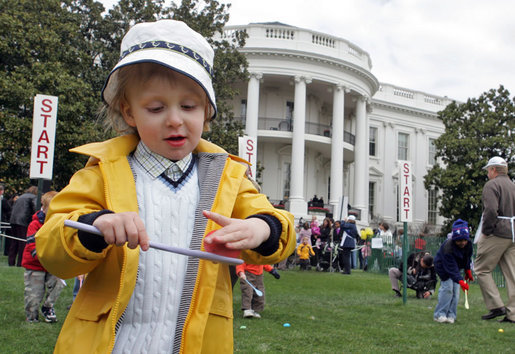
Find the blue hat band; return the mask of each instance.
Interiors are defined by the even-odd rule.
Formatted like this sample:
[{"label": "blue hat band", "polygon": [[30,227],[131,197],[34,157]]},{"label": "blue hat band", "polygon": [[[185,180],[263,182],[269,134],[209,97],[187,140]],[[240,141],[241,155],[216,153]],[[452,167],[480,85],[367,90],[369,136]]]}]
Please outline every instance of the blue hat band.
[{"label": "blue hat band", "polygon": [[180,54],[185,55],[198,62],[206,71],[212,80],[213,74],[213,70],[211,66],[203,57],[194,51],[187,47],[173,43],[168,42],[164,41],[149,41],[147,42],[141,43],[133,46],[121,53],[120,61],[127,56],[137,51],[145,49],[164,49],[176,52]]}]

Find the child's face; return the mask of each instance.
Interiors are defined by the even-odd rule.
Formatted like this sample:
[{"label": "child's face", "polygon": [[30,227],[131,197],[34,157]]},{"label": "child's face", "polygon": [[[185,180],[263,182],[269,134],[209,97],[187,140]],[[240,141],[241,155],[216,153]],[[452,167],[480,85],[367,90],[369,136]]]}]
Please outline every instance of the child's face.
[{"label": "child's face", "polygon": [[463,239],[461,240],[457,240],[455,241],[456,245],[460,248],[464,248],[467,245],[468,241],[469,240]]},{"label": "child's face", "polygon": [[142,85],[130,85],[127,90],[126,95],[127,102],[122,103],[121,110],[123,116],[128,125],[136,128],[143,143],[153,152],[174,161],[178,161],[194,150],[199,142],[203,131],[205,115],[206,96],[202,88],[191,79],[175,72],[172,80],[157,77],[153,77]]}]

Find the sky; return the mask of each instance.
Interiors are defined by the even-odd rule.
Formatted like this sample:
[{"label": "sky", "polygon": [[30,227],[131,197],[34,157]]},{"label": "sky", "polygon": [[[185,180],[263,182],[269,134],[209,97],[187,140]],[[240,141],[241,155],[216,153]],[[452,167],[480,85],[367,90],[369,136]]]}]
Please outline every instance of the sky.
[{"label": "sky", "polygon": [[[219,2],[231,4],[229,25],[243,25],[256,22],[278,22],[343,38],[358,46],[372,57],[372,72],[380,82],[462,101],[472,97],[477,97],[492,88],[497,89],[501,84],[515,97],[515,1],[509,0],[298,0],[222,0]],[[108,9],[118,0],[101,0]]]}]

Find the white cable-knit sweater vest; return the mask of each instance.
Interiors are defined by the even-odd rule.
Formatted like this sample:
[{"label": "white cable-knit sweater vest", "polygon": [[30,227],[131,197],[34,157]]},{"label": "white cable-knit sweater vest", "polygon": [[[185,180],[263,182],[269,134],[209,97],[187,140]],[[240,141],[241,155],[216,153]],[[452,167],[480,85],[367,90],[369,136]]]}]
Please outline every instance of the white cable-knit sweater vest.
[{"label": "white cable-knit sweater vest", "polygon": [[[120,322],[113,353],[171,353],[188,258],[185,256],[154,249],[150,249],[146,252],[140,252],[138,275],[134,292]],[[188,177],[176,188],[160,177],[153,180],[134,159],[132,165],[136,180],[136,187],[139,212],[151,240],[177,247],[189,248],[194,225],[194,218],[200,195],[198,182],[197,167],[193,168]]]}]

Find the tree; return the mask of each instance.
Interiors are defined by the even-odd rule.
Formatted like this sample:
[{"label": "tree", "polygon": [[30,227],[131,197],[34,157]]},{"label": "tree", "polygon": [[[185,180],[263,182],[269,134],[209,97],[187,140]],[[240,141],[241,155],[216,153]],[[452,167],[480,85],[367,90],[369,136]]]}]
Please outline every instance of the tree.
[{"label": "tree", "polygon": [[[453,221],[459,218],[466,220],[473,226],[478,226],[482,211],[481,199],[482,189],[487,180],[487,175],[482,168],[490,158],[498,155],[508,160],[515,154],[515,107],[514,100],[509,97],[509,92],[501,85],[497,90],[492,89],[484,93],[478,98],[472,98],[461,104],[453,102],[438,114],[445,127],[445,132],[435,141],[436,151],[436,156],[442,164],[435,164],[425,177],[425,187],[429,189],[436,188],[439,192],[439,198],[440,204],[439,211],[447,220],[442,233],[446,234],[450,229]],[[515,172],[512,163],[511,174]]]},{"label": "tree", "polygon": [[78,12],[72,12],[83,1],[31,0],[2,0],[0,6],[0,174],[10,191],[20,191],[29,185],[29,175],[33,97],[38,93],[59,96],[59,102],[54,164],[54,187],[58,189],[66,184],[72,172],[82,166],[86,160],[68,152],[69,148],[94,140],[103,139],[102,134],[95,122],[95,114],[98,104],[98,93],[92,82],[97,82],[97,72],[99,68],[94,65],[89,39],[84,37],[84,19],[100,18],[103,7],[100,3],[90,9],[87,17]]}]

